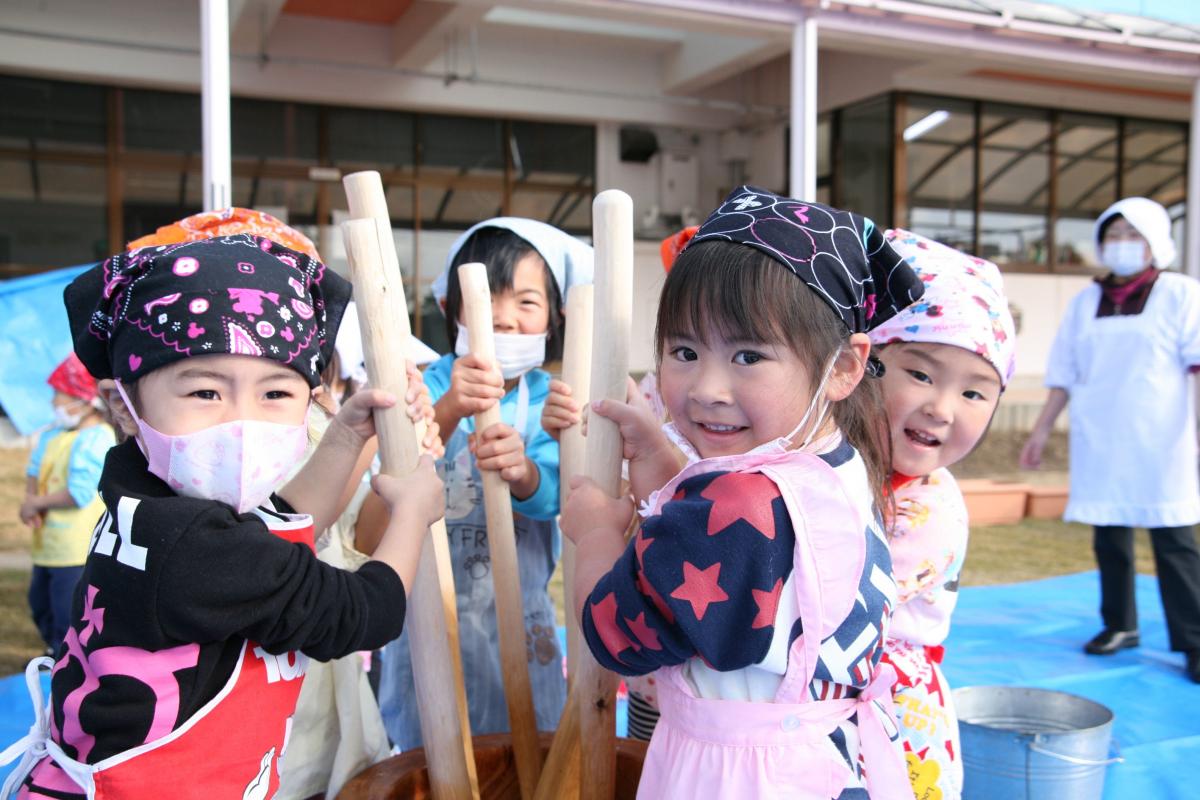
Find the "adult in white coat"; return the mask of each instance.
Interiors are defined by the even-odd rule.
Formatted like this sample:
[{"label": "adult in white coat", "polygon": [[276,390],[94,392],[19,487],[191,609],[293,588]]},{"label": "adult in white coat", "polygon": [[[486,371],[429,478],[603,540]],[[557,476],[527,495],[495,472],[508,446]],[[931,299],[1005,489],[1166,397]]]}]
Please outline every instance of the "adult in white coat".
[{"label": "adult in white coat", "polygon": [[1100,263],[1110,271],[1072,299],[1054,341],[1044,380],[1050,394],[1020,457],[1023,468],[1036,468],[1056,417],[1070,403],[1070,496],[1064,519],[1094,525],[1094,549],[1100,570],[1102,631],[1084,646],[1089,654],[1106,655],[1139,644],[1134,589],[1133,527],[1149,528],[1172,650],[1185,652],[1189,677],[1200,683],[1200,562],[1193,527],[1200,519],[1200,484],[1191,374],[1200,368],[1200,282],[1176,272],[1163,271],[1176,259],[1168,214],[1160,204],[1135,196],[1113,204],[1096,221],[1095,240]]}]

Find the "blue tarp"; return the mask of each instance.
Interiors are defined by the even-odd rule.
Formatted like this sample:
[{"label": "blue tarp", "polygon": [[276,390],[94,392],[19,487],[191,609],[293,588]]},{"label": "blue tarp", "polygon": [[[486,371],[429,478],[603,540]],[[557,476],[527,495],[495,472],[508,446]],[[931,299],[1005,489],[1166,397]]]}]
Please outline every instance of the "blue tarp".
[{"label": "blue tarp", "polygon": [[72,349],[67,319],[62,296],[65,286],[76,276],[93,265],[83,265],[0,282],[0,363],[4,368],[0,373],[0,405],[22,435],[28,435],[38,428],[50,424],[53,418],[51,407],[52,390],[46,383],[47,377]]},{"label": "blue tarp", "polygon": [[1087,656],[1080,647],[1100,629],[1098,575],[1090,572],[1019,584],[964,589],[961,594],[943,664],[949,685],[1021,685],[1069,692],[1102,703],[1115,713],[1113,745],[1125,762],[1109,766],[1105,785],[1104,800],[1139,798],[1159,800],[1189,800],[1198,796],[1192,773],[1200,760],[1200,686],[1189,681],[1183,671],[1183,654],[1170,652],[1156,579],[1138,575],[1136,591],[1142,647],[1105,657]]},{"label": "blue tarp", "polygon": [[[1080,646],[1098,630],[1098,577],[1092,572],[1018,584],[963,589],[943,666],[951,686],[1010,684],[1054,689],[1078,694],[1104,704],[1115,712],[1114,746],[1125,760],[1108,768],[1104,800],[1189,800],[1197,796],[1193,772],[1200,759],[1200,685],[1191,683],[1182,672],[1182,655],[1168,651],[1165,625],[1154,577],[1138,576],[1137,587],[1142,647],[1107,657],[1086,656]],[[33,718],[22,675],[0,679],[0,747],[26,733]],[[624,702],[618,706],[618,728],[624,731]]]}]

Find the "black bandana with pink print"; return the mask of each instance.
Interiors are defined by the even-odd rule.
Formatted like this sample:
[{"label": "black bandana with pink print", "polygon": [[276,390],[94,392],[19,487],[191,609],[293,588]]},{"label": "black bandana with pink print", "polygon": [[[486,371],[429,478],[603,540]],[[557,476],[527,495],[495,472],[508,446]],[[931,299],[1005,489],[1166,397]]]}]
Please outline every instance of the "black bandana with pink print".
[{"label": "black bandana with pink print", "polygon": [[910,267],[892,248],[874,223],[861,215],[817,203],[792,199],[746,184],[732,191],[720,206],[702,224],[688,246],[711,240],[725,240],[758,249],[790,270],[824,300],[852,332],[864,332],[876,327],[922,296],[923,284]]},{"label": "black bandana with pink print", "polygon": [[187,357],[212,354],[248,355],[272,359],[295,369],[314,387],[320,383],[320,375],[332,355],[335,335],[351,291],[349,283],[312,258],[259,236],[240,234],[193,242],[146,248],[116,255],[78,277],[64,292],[76,352],[93,376],[131,382],[162,366]]}]

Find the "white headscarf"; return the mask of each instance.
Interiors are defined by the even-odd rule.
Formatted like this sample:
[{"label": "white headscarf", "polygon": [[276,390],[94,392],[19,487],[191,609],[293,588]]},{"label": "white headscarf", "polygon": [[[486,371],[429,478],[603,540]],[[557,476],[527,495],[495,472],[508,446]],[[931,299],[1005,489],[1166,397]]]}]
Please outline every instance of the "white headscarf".
[{"label": "white headscarf", "polygon": [[[339,378],[343,380],[353,380],[361,384],[367,381],[364,348],[356,304],[351,300],[346,307],[335,340],[335,348],[339,361]],[[405,355],[419,366],[434,362],[439,358],[439,354],[419,339],[411,335]]]},{"label": "white headscarf", "polygon": [[594,257],[592,247],[551,225],[531,219],[515,217],[499,217],[486,220],[475,225],[462,234],[451,246],[443,270],[433,283],[431,288],[436,301],[442,306],[447,294],[450,267],[459,252],[474,233],[482,228],[500,228],[510,231],[526,241],[539,253],[548,266],[556,282],[561,299],[565,302],[568,289],[573,286],[592,282]]},{"label": "white headscarf", "polygon": [[1103,212],[1096,221],[1094,229],[1094,243],[1098,258],[1101,250],[1101,230],[1105,221],[1116,215],[1122,216],[1146,239],[1150,246],[1153,265],[1160,268],[1165,268],[1171,265],[1177,256],[1176,247],[1171,235],[1171,222],[1168,212],[1161,204],[1144,197],[1129,197],[1118,201]]}]

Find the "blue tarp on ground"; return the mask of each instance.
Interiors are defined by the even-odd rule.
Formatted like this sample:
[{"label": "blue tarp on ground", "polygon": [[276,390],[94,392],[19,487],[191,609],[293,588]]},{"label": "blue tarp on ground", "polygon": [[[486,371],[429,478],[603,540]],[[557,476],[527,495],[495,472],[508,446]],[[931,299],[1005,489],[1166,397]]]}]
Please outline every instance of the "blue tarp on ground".
[{"label": "blue tarp on ground", "polygon": [[72,279],[93,265],[83,265],[0,282],[0,363],[6,366],[0,377],[0,405],[22,435],[28,435],[36,429],[52,422],[51,400],[53,391],[46,383],[48,376],[72,349],[67,318],[63,300],[63,290]]},{"label": "blue tarp on ground", "polygon": [[1106,657],[1086,656],[1080,647],[1100,629],[1098,575],[1090,572],[1019,584],[963,589],[943,665],[951,687],[998,684],[1028,686],[1069,692],[1100,702],[1115,712],[1114,747],[1126,761],[1109,767],[1105,785],[1104,800],[1136,798],[1179,800],[1198,797],[1193,772],[1200,759],[1200,688],[1183,675],[1183,654],[1170,652],[1155,578],[1142,575],[1136,580],[1142,647]]},{"label": "blue tarp on ground", "polygon": [[[1089,657],[1079,647],[1098,630],[1098,580],[1095,572],[1011,585],[963,589],[943,666],[951,686],[998,684],[1024,685],[1071,692],[1104,704],[1115,712],[1114,743],[1125,761],[1108,768],[1104,800],[1138,799],[1179,800],[1197,797],[1193,771],[1200,762],[1200,685],[1190,683],[1182,673],[1182,655],[1169,652],[1156,580],[1139,575],[1137,585],[1142,647],[1109,657]],[[0,679],[0,747],[25,734],[33,718],[22,675]],[[619,707],[619,727],[624,729],[624,703]]]}]

